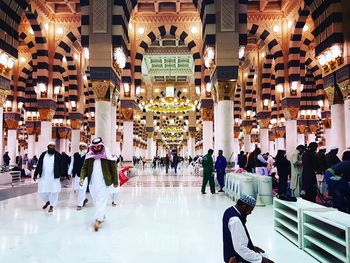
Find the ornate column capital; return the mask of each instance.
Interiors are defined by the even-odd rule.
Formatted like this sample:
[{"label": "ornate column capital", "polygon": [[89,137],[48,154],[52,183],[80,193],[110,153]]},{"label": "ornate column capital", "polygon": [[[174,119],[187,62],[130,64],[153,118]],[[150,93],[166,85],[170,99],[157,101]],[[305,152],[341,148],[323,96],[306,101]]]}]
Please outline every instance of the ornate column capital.
[{"label": "ornate column capital", "polygon": [[38,111],[40,115],[40,120],[43,121],[52,121],[53,118],[55,113],[55,110],[50,108],[39,108]]},{"label": "ornate column capital", "polygon": [[305,134],[306,128],[308,126],[301,124],[297,126],[299,134],[300,133],[301,134]]},{"label": "ornate column capital", "polygon": [[283,113],[286,120],[296,120],[298,116],[299,110],[299,108],[297,107],[285,107],[283,108],[282,109]]},{"label": "ornate column capital", "polygon": [[213,109],[211,108],[202,108],[201,111],[201,116],[203,121],[213,121],[214,113],[213,114]]},{"label": "ornate column capital", "polygon": [[20,114],[11,112],[9,112],[4,113],[4,118],[7,128],[13,130],[18,128],[18,126],[20,119]]},{"label": "ornate column capital", "polygon": [[332,126],[332,122],[330,118],[326,118],[322,120],[323,122],[323,124],[326,129],[330,129]]},{"label": "ornate column capital", "polygon": [[8,95],[11,93],[10,91],[2,88],[0,88],[0,107],[3,107],[4,104]]},{"label": "ornate column capital", "polygon": [[285,127],[283,126],[279,126],[281,127],[275,127],[275,137],[278,138],[284,138],[285,134]]},{"label": "ornate column capital", "polygon": [[233,100],[234,98],[234,94],[237,83],[236,81],[226,80],[218,80],[216,84],[216,97],[218,101],[227,100]]},{"label": "ornate column capital", "polygon": [[246,134],[251,134],[251,131],[253,127],[253,121],[249,120],[243,120],[241,125],[243,128]]},{"label": "ornate column capital", "polygon": [[123,121],[133,121],[133,109],[131,108],[122,108],[121,111],[123,117]]},{"label": "ornate column capital", "polygon": [[265,118],[263,119],[258,119],[258,122],[261,129],[266,129],[268,128],[270,123],[270,119]]},{"label": "ornate column capital", "polygon": [[97,101],[105,101],[110,102],[111,100],[110,92],[111,88],[111,83],[108,81],[92,81],[92,89],[94,93],[96,102]]}]

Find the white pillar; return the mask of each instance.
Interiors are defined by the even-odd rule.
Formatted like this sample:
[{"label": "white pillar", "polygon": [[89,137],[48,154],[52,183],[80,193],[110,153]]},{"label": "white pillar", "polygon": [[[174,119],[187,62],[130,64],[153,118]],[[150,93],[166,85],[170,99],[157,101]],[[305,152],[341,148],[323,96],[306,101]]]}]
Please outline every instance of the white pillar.
[{"label": "white pillar", "polygon": [[56,151],[57,149],[60,153],[64,152],[68,153],[66,152],[67,150],[67,146],[68,140],[65,138],[61,138],[59,141],[59,146],[58,150],[56,146]]},{"label": "white pillar", "polygon": [[38,153],[37,157],[39,158],[40,154],[45,151],[47,150],[47,146],[50,141],[52,141],[52,125],[51,121],[42,121],[41,124],[40,134],[38,142]]},{"label": "white pillar", "polygon": [[124,161],[132,161],[134,155],[133,138],[133,121],[124,121],[123,126],[123,141],[122,154]]},{"label": "white pillar", "polygon": [[151,158],[153,159],[157,154],[157,145],[156,140],[153,140],[152,138],[152,153]]},{"label": "white pillar", "polygon": [[350,146],[350,97],[348,97],[344,102],[344,112],[345,136],[345,144],[346,148],[349,148]]},{"label": "white pillar", "polygon": [[286,120],[285,124],[286,128],[286,154],[288,159],[290,160],[291,156],[295,150],[298,145],[297,142],[297,120]]},{"label": "white pillar", "polygon": [[117,119],[116,110],[116,106],[113,102],[111,105],[111,133],[110,137],[111,143],[111,152],[115,154],[116,154],[117,150],[116,133],[116,117]]},{"label": "white pillar", "polygon": [[7,146],[7,150],[9,153],[10,160],[10,164],[15,164],[16,154],[17,140],[16,135],[17,137],[17,130],[13,129],[15,130],[10,129],[8,131]]},{"label": "white pillar", "polygon": [[272,156],[276,156],[275,143],[275,141],[269,141],[269,154]]},{"label": "white pillar", "polygon": [[219,149],[218,146],[218,142],[217,138],[219,133],[218,124],[219,121],[217,120],[219,119],[218,112],[218,105],[216,104],[214,104],[214,152],[217,153]]},{"label": "white pillar", "polygon": [[249,134],[244,134],[244,145],[243,147],[245,152],[251,153],[249,152],[251,152],[251,135]]},{"label": "white pillar", "polygon": [[344,114],[344,105],[342,104],[335,104],[331,106],[331,114],[332,126],[331,147],[336,145],[339,149],[339,153],[342,153],[345,148],[345,126],[344,121],[345,123]]},{"label": "white pillar", "polygon": [[187,142],[188,148],[188,155],[192,157],[193,159],[195,156],[195,139],[190,137],[189,137]]},{"label": "white pillar", "polygon": [[147,146],[146,159],[152,159],[152,154],[153,150],[152,147],[153,149],[152,137],[147,137]]},{"label": "white pillar", "polygon": [[233,145],[233,150],[235,154],[236,157],[240,152],[239,140],[238,138],[234,138],[233,141],[234,142]]},{"label": "white pillar", "polygon": [[3,164],[4,147],[3,138],[3,132],[4,134],[3,126],[3,122],[4,116],[3,112],[3,108],[1,105],[0,110],[0,164]]},{"label": "white pillar", "polygon": [[216,139],[218,140],[218,149],[219,149],[223,150],[223,154],[226,158],[228,162],[232,161],[234,160],[230,160],[231,155],[233,151],[233,141],[234,137],[233,128],[233,101],[229,100],[222,100],[218,102],[218,127],[217,125],[218,131],[218,135]]},{"label": "white pillar", "polygon": [[30,135],[29,133],[28,138],[28,151],[27,149],[28,157],[29,159],[33,158],[33,157],[35,154],[34,148],[35,140],[35,135]]},{"label": "white pillar", "polygon": [[80,129],[71,129],[71,153],[73,154],[78,151],[79,151],[80,135]]},{"label": "white pillar", "polygon": [[276,145],[275,150],[276,148],[276,153],[277,155],[277,151],[281,149],[285,149],[283,150],[287,149],[285,147],[285,139],[283,138],[277,138],[275,139]]},{"label": "white pillar", "polygon": [[203,121],[203,153],[207,153],[209,149],[213,149],[213,121]]},{"label": "white pillar", "polygon": [[121,144],[119,140],[118,142],[116,142],[115,146],[116,144],[115,148],[115,152],[117,156],[121,155]]},{"label": "white pillar", "polygon": [[326,146],[327,152],[329,152],[332,146],[332,129],[330,128],[326,128],[324,131],[325,142]]},{"label": "white pillar", "polygon": [[305,138],[304,134],[302,134],[298,133],[297,135],[297,139],[298,145],[305,145]]},{"label": "white pillar", "polygon": [[105,145],[110,148],[111,146],[111,102],[105,101],[96,101],[95,104],[95,123],[96,137],[100,137],[102,138]]},{"label": "white pillar", "polygon": [[260,146],[262,153],[266,153],[269,152],[269,130],[267,129],[260,129]]},{"label": "white pillar", "polygon": [[309,133],[307,136],[308,140],[307,138],[308,142],[308,144],[312,142],[316,142],[316,135],[312,133]]}]

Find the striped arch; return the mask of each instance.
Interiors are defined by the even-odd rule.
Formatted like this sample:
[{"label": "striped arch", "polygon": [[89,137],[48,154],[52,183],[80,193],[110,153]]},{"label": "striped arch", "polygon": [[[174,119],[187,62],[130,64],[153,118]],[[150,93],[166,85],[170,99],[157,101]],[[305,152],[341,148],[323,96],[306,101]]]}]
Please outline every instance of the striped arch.
[{"label": "striped arch", "polygon": [[195,66],[195,71],[194,75],[195,79],[195,86],[201,86],[201,82],[202,62],[200,52],[198,47],[194,40],[184,31],[180,32],[176,26],[172,25],[164,25],[159,27],[155,30],[147,33],[145,38],[139,45],[136,52],[135,57],[135,61],[134,70],[135,76],[134,83],[135,87],[140,86],[142,81],[142,72],[141,68],[143,57],[147,49],[157,38],[157,37],[161,37],[167,35],[171,35],[182,40],[189,49],[192,52]]},{"label": "striped arch", "polygon": [[247,21],[248,23],[247,14],[248,0],[239,0],[239,46],[246,46],[247,44]]},{"label": "striped arch", "polygon": [[294,32],[291,35],[289,44],[288,65],[288,69],[289,75],[288,73],[289,82],[295,81],[299,81],[300,79],[300,50],[302,39],[303,33],[303,29],[309,15],[309,10],[305,8],[303,9],[300,8],[298,11],[298,18],[295,24]]},{"label": "striped arch", "polygon": [[255,67],[254,69],[253,67],[249,69],[248,78],[247,77],[246,88],[244,94],[245,94],[244,99],[244,109],[246,112],[249,111],[253,111],[253,94],[254,86],[253,88],[255,72]]},{"label": "striped arch", "polygon": [[242,87],[238,85],[237,85],[234,96],[234,119],[237,120],[235,119],[241,120],[242,106],[241,108],[242,102]]},{"label": "striped arch", "polygon": [[262,71],[262,80],[261,89],[262,87],[261,94],[261,99],[264,100],[266,99],[270,100],[271,98],[271,79],[272,69],[273,57],[271,54],[267,54],[264,61]]},{"label": "striped arch", "polygon": [[274,103],[272,107],[271,108],[271,119],[277,119],[279,115],[277,102],[276,100],[276,96],[275,91],[276,93],[275,86],[275,76],[274,71],[271,75],[271,101],[274,101]]},{"label": "striped arch", "polygon": [[89,47],[89,34],[90,16],[90,1],[88,0],[80,0],[81,14],[81,43],[82,47]]},{"label": "striped arch", "polygon": [[304,89],[301,93],[300,106],[300,110],[314,110],[318,109],[318,107],[316,97],[316,86],[315,79],[311,71],[312,70],[307,70],[305,77]]},{"label": "striped arch", "polygon": [[306,67],[310,70],[314,78],[316,87],[316,97],[317,101],[320,100],[324,100],[325,98],[325,94],[322,75],[322,68],[316,60],[317,59],[313,59],[309,56],[306,61],[305,63]]},{"label": "striped arch", "polygon": [[304,80],[306,67],[305,66],[305,60],[307,53],[309,49],[310,44],[313,42],[314,38],[313,34],[310,32],[306,32],[305,34],[304,32],[303,38],[300,49],[300,70],[301,82],[302,84]]},{"label": "striped arch", "polygon": [[5,34],[1,33],[0,38],[0,48],[5,51],[13,57],[18,58],[18,35],[19,37],[18,29],[21,19],[22,15],[28,6],[28,1],[22,0],[18,0],[14,1],[1,1],[0,10],[1,17],[0,22],[5,29],[6,27]]},{"label": "striped arch", "polygon": [[252,24],[251,28],[247,31],[251,34],[262,40],[267,46],[269,51],[272,55],[275,61],[275,71],[276,77],[275,82],[276,80],[276,85],[285,83],[284,70],[283,53],[280,45],[277,41],[272,35],[271,33],[261,26],[254,24]]},{"label": "striped arch", "polygon": [[[35,84],[39,83],[43,83],[47,85],[49,81],[48,78],[49,61],[48,56],[48,46],[46,37],[43,30],[41,26],[41,22],[37,12],[32,10],[33,11],[25,11],[26,18],[27,18],[34,33],[34,37],[35,43],[37,50],[37,63],[33,78]],[[31,6],[29,6],[29,10],[31,10]]]},{"label": "striped arch", "polygon": [[16,92],[17,94],[17,103],[21,102],[24,103],[25,103],[26,90],[26,86],[27,80],[31,77],[32,77],[33,68],[32,67],[32,61],[27,62],[22,68],[19,69],[19,74],[17,82]]}]

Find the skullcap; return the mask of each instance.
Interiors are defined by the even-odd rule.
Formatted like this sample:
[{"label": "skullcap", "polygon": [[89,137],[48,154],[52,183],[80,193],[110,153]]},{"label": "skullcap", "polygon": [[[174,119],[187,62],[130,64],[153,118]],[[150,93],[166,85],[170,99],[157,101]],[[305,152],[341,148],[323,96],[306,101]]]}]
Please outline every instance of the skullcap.
[{"label": "skullcap", "polygon": [[256,203],[255,197],[254,199],[253,197],[249,195],[241,194],[239,201],[240,199],[241,201],[249,206],[254,207]]}]

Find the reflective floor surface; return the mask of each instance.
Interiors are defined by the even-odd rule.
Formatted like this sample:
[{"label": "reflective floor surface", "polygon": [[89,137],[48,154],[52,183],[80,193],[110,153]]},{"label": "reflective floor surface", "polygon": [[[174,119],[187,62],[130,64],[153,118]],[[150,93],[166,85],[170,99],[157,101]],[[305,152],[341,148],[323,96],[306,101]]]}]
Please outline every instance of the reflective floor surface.
[{"label": "reflective floor surface", "polygon": [[[68,188],[63,190],[59,198],[59,205],[52,215],[41,209],[43,204],[36,193],[5,200],[0,202],[0,262],[9,263],[113,263],[132,263],[136,262],[151,263],[165,262],[170,263],[185,263],[189,262],[202,263],[222,263],[222,225],[221,221],[224,210],[233,203],[222,194],[210,195],[201,195],[200,190],[201,178],[180,173],[176,177],[172,172],[169,176],[158,170],[146,169],[139,172],[139,176],[132,178],[121,190],[117,207],[108,206],[106,221],[99,232],[93,232],[90,226],[92,222],[94,210],[91,199],[86,208],[76,212],[73,192]],[[272,206],[261,208],[256,208],[248,218],[248,227],[255,245],[262,247],[275,262],[284,263],[300,262],[305,263],[312,263],[316,261],[273,230]]]}]

